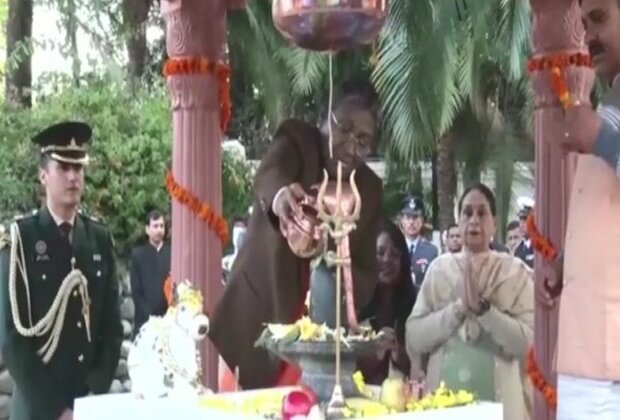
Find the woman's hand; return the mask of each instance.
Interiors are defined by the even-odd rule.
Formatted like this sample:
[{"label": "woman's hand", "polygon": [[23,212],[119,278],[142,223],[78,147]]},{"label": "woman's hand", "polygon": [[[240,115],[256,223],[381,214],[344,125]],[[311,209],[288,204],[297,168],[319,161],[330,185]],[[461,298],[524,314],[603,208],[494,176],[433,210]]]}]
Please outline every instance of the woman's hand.
[{"label": "woman's hand", "polygon": [[462,294],[461,299],[467,310],[472,313],[477,313],[480,308],[480,293],[478,285],[478,280],[474,274],[473,259],[471,254],[466,251],[465,254],[465,265],[463,282],[461,290],[462,290]]},{"label": "woman's hand", "polygon": [[394,353],[398,354],[399,347],[397,338],[394,329],[388,327],[384,327],[381,331],[381,336],[379,340],[379,344],[380,348],[377,352],[377,360],[384,360],[389,351],[393,359],[395,355]]}]

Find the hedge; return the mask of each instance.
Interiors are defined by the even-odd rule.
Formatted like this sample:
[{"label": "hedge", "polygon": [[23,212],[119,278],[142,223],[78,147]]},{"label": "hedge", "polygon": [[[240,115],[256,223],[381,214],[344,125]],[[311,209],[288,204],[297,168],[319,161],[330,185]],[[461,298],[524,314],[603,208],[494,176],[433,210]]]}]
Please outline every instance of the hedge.
[{"label": "hedge", "polygon": [[[79,88],[69,85],[58,86],[57,92],[39,99],[34,109],[0,109],[0,186],[0,222],[7,223],[16,215],[28,212],[38,207],[40,187],[37,178],[37,151],[29,139],[47,125],[66,119],[80,119],[92,125],[94,131],[91,153],[94,160],[87,169],[85,194],[82,205],[84,212],[101,218],[111,227],[119,255],[126,255],[134,242],[144,235],[143,220],[148,210],[157,209],[169,214],[170,202],[163,183],[165,170],[170,164],[172,135],[168,96],[163,86],[156,86],[140,92],[132,92],[125,84],[106,80],[92,80]],[[248,163],[230,153],[224,152],[222,168],[223,212],[226,219],[245,214],[250,204],[251,170]]]}]

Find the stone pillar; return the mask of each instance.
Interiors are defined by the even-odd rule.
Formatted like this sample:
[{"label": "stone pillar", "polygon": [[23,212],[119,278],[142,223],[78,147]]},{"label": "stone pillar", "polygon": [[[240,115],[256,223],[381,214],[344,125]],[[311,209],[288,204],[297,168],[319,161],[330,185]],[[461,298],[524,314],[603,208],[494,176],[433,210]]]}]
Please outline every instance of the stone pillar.
[{"label": "stone pillar", "polygon": [[[549,71],[540,71],[532,74],[532,83],[535,95],[535,109],[534,113],[536,172],[536,202],[535,215],[539,231],[550,239],[557,249],[563,249],[570,188],[575,167],[575,156],[565,156],[554,140],[565,135],[567,131],[564,122],[564,113],[552,89]],[[563,53],[588,52],[583,41],[584,33],[580,18],[580,10],[577,0],[530,0],[533,13],[532,40],[534,58]],[[535,317],[534,346],[538,365],[548,381],[556,385],[556,374],[554,367],[558,327],[558,306],[548,310],[536,302]],[[588,105],[594,76],[591,69],[575,66],[564,69],[569,90],[574,98]],[[533,420],[547,420],[555,418],[555,412],[549,409],[542,395],[535,391]],[[541,256],[537,255],[535,263],[535,281],[541,283],[544,279],[543,268],[544,262]]]},{"label": "stone pillar", "polygon": [[[173,75],[167,81],[171,97],[172,121],[173,126],[172,173],[176,181],[200,200],[220,213],[222,208],[221,179],[221,151],[220,106],[218,92],[218,81],[213,74]],[[186,279],[199,286],[205,299],[205,311],[210,314],[222,293],[221,274],[222,245],[217,234],[186,207],[173,200],[171,222],[172,244],[171,273],[174,281],[179,282]],[[206,58],[213,61],[221,59],[224,51],[226,32],[226,11],[229,6],[241,6],[243,2],[220,0],[162,0],[161,7],[166,23],[166,45],[169,58]],[[218,354],[210,342],[206,339],[201,348],[204,384],[215,391],[217,383]]]}]

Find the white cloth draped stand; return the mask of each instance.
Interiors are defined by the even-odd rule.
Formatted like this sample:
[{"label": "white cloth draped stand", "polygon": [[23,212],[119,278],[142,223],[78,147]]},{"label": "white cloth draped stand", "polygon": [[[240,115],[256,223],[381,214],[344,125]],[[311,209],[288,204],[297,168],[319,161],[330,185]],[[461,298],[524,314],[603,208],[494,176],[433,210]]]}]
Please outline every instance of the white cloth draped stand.
[{"label": "white cloth draped stand", "polygon": [[[264,420],[260,417],[252,418],[242,414],[232,414],[209,410],[199,407],[189,401],[185,402],[168,398],[145,400],[140,400],[131,394],[108,394],[99,396],[93,396],[77,399],[74,405],[74,420],[134,420],[138,419],[161,420],[179,419],[188,420],[220,419],[225,420]],[[493,403],[480,403],[475,405],[441,410],[416,413],[406,413],[384,417],[372,417],[375,419],[396,420],[400,419],[421,420],[502,420],[503,413],[501,404]]]}]

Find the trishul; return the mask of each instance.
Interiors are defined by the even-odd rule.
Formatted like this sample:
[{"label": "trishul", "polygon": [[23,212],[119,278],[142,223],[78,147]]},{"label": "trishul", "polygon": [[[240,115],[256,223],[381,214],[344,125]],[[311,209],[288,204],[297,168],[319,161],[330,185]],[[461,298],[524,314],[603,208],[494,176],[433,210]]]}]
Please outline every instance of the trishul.
[{"label": "trishul", "polygon": [[[328,173],[324,170],[324,178],[317,195],[318,217],[322,222],[321,227],[326,243],[329,235],[334,241],[336,245],[336,252],[328,250],[326,245],[324,249],[324,256],[327,263],[336,266],[336,330],[335,335],[336,347],[335,351],[336,361],[335,384],[331,399],[327,408],[327,417],[332,418],[341,418],[345,404],[341,383],[341,323],[341,287],[343,266],[350,263],[349,247],[347,240],[349,233],[355,229],[361,213],[361,198],[355,182],[355,170],[351,173],[349,182],[354,199],[353,211],[349,212],[343,208],[342,181],[342,164],[339,160],[337,168],[336,195],[334,211],[330,213],[326,208],[324,200],[328,185]],[[352,298],[352,281],[348,281],[348,287]],[[347,302],[350,306],[353,302]]]},{"label": "trishul", "polygon": [[[317,195],[318,217],[322,222],[320,229],[328,234],[334,241],[338,250],[340,249],[343,239],[347,237],[352,231],[356,229],[356,223],[359,219],[361,211],[361,197],[355,182],[355,169],[350,175],[349,182],[354,199],[354,209],[350,214],[342,207],[342,164],[338,161],[337,173],[336,196],[335,210],[332,215],[326,208],[324,200],[328,184],[328,173],[324,169],[324,178]],[[337,252],[331,251],[325,251],[325,258],[328,264],[335,265],[340,267],[349,262],[349,256],[343,256]]]}]

